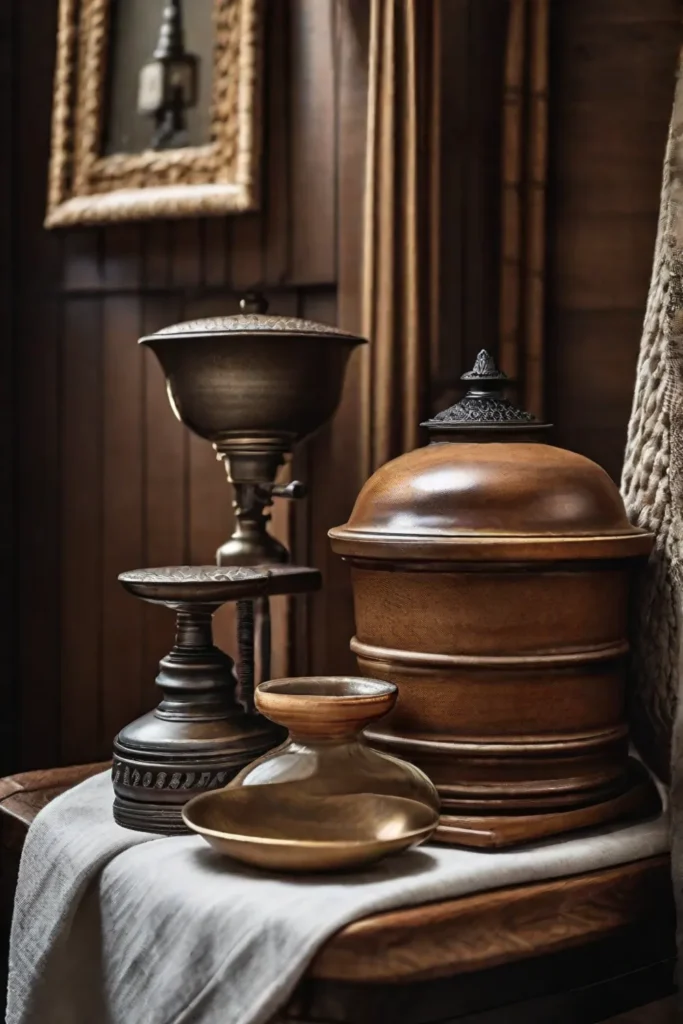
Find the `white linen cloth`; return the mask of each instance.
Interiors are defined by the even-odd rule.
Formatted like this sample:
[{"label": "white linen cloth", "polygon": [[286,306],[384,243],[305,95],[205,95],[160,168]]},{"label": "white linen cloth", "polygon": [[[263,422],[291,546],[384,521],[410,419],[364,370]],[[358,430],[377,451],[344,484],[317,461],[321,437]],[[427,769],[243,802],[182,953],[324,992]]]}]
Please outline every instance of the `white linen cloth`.
[{"label": "white linen cloth", "polygon": [[433,844],[393,857],[359,874],[303,877],[265,874],[216,855],[198,836],[160,838],[128,831],[113,823],[111,778],[108,772],[89,779],[51,802],[37,817],[28,832],[20,867],[11,938],[7,1024],[263,1024],[284,1006],[317,949],[343,925],[371,913],[511,885],[581,873],[660,854],[668,849],[667,817],[507,852],[477,852]]}]

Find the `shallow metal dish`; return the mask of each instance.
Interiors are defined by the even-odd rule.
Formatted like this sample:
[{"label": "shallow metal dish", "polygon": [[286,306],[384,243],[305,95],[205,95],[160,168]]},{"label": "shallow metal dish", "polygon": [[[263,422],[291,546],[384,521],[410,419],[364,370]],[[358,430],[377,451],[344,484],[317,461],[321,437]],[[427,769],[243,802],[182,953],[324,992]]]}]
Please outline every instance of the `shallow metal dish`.
[{"label": "shallow metal dish", "polygon": [[433,833],[438,823],[438,812],[423,804],[406,798],[362,793],[319,797],[298,795],[296,783],[245,787],[208,792],[189,801],[182,810],[186,826],[199,834],[218,852],[248,864],[275,871],[320,872],[356,868],[423,842]]}]

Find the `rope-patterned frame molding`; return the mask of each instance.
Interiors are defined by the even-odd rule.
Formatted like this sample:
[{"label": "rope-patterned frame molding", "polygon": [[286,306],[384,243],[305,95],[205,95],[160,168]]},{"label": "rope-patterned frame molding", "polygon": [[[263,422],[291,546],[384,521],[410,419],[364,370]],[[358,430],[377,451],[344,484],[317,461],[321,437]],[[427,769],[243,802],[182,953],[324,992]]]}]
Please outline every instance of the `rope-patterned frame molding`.
[{"label": "rope-patterned frame molding", "polygon": [[72,225],[216,215],[257,209],[261,137],[260,97],[262,22],[262,0],[212,0],[215,31],[210,144],[180,149],[102,156],[101,149],[106,113],[104,105],[108,58],[109,20],[113,0],[60,0],[52,126],[52,137],[46,224],[48,228]]}]

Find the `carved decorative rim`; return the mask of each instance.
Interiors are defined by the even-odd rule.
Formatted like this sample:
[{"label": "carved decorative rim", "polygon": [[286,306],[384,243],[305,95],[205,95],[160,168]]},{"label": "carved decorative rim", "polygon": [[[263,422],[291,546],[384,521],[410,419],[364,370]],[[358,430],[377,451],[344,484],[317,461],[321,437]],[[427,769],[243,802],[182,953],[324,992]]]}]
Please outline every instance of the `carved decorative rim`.
[{"label": "carved decorative rim", "polygon": [[221,334],[258,334],[332,336],[358,344],[365,344],[367,340],[331,325],[297,318],[274,315],[240,313],[224,317],[214,317],[187,321],[171,325],[141,339],[141,343],[157,339],[181,335],[206,336]]},{"label": "carved decorative rim", "polygon": [[102,156],[100,152],[105,113],[104,106],[111,0],[60,0],[46,227],[221,214],[254,210],[258,205],[258,171],[260,160],[260,91],[262,0],[213,0],[215,36],[210,144],[173,150]]},{"label": "carved decorative rim", "polygon": [[174,586],[180,583],[214,583],[252,581],[266,579],[270,574],[267,570],[244,567],[192,566],[167,566],[161,567],[132,570],[121,573],[118,578],[122,583],[168,585]]}]

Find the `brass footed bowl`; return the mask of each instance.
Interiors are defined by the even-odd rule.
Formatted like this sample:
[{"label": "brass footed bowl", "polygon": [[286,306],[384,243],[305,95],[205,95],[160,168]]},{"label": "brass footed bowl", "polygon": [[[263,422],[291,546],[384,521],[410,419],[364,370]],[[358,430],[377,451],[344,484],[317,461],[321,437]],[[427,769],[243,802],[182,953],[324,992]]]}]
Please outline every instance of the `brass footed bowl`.
[{"label": "brass footed bowl", "polygon": [[287,452],[293,444],[316,430],[332,416],[339,402],[347,359],[354,348],[366,340],[333,327],[299,319],[252,313],[179,323],[139,340],[157,356],[166,378],[168,395],[175,414],[190,430],[221,448],[236,440],[265,443]]},{"label": "brass footed bowl", "polygon": [[218,852],[250,865],[274,871],[297,872],[324,872],[356,868],[426,841],[438,825],[438,813],[425,804],[401,797],[362,793],[317,797],[297,794],[297,783],[255,786],[209,792],[190,800],[183,809],[183,819],[188,828],[199,834]]}]

